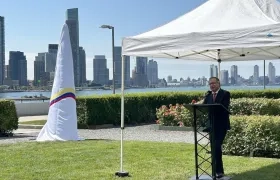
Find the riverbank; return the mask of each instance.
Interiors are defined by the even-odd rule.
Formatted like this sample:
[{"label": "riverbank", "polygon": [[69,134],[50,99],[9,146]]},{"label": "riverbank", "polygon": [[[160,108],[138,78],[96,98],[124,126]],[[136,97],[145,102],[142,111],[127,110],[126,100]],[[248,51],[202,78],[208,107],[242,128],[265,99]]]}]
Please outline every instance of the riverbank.
[{"label": "riverbank", "polygon": [[[206,91],[210,88],[207,86],[201,86],[199,87],[172,87],[152,88],[133,88],[127,89],[126,88],[125,93],[137,93],[156,92],[173,92],[194,91]],[[12,92],[0,93],[0,99],[7,98],[11,99],[16,98],[20,98],[24,96],[40,96],[41,93],[43,97],[44,96],[49,98],[51,95],[51,91],[25,91],[23,92]],[[91,90],[84,90],[76,91],[76,96],[82,96],[99,95],[112,94],[112,90],[109,90],[93,89]],[[262,86],[223,86],[223,89],[230,90],[228,91],[235,90],[261,90],[265,88]],[[280,86],[266,86],[266,89],[280,89]],[[121,90],[120,89],[116,89],[116,94],[120,94]]]}]

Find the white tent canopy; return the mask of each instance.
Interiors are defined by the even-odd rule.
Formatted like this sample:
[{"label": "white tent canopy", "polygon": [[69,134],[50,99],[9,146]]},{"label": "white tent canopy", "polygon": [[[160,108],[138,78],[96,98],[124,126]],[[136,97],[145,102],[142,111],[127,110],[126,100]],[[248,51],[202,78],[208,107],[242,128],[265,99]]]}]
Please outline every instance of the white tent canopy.
[{"label": "white tent canopy", "polygon": [[160,58],[171,58],[191,60],[209,61],[215,61],[219,60],[224,61],[265,60],[279,59],[280,55],[280,4],[275,0],[209,0],[192,11],[162,26],[142,34],[131,37],[127,37],[123,39],[122,50],[122,55],[133,56],[140,56]]},{"label": "white tent canopy", "polygon": [[124,38],[122,44],[122,78],[121,113],[121,166],[119,174],[129,174],[123,171],[123,140],[124,118],[124,60],[124,56],[139,56],[159,58],[194,60],[207,61],[219,61],[219,72],[220,70],[220,63],[224,61],[268,60],[280,59],[280,3],[275,0],[208,0],[207,2],[190,12],[162,26],[155,29],[136,36]]}]

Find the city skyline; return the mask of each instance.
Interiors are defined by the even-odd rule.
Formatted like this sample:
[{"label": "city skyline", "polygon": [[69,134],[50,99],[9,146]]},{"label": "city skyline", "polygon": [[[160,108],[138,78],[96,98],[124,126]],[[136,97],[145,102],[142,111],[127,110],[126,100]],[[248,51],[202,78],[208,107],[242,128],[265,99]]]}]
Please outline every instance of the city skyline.
[{"label": "city skyline", "polygon": [[[218,65],[218,63],[212,62],[189,62],[177,60],[177,64],[170,64],[169,61],[173,61],[175,59],[168,59],[148,58],[148,60],[154,59],[153,60],[157,61],[158,65],[159,73],[159,79],[165,78],[166,79],[168,75],[172,75],[173,79],[188,78],[186,77],[194,78],[198,78],[204,76],[209,78],[209,66],[213,64]],[[259,66],[259,70],[261,77],[263,74],[263,67],[264,61],[244,61],[242,62],[227,62],[221,63],[221,70],[230,70],[232,65],[237,65],[239,69],[240,73],[239,73],[242,77],[247,78],[251,76],[254,72],[254,66],[257,65]],[[40,52],[32,54],[24,52],[27,60],[28,71],[27,74],[28,80],[34,80],[34,62],[37,56]],[[86,63],[87,75],[86,73],[87,80],[93,80],[93,61],[94,57],[91,58],[87,57],[86,59]],[[279,71],[280,65],[280,60],[274,60],[268,61],[267,59],[266,64],[266,75],[268,75],[269,63],[273,63],[276,68],[276,73],[275,71],[276,76],[280,75]],[[112,58],[108,58],[105,54],[107,61],[107,66],[109,70],[109,76],[112,80]],[[130,57],[130,75],[136,64],[136,57]],[[5,54],[6,65],[8,65],[7,61],[9,61],[9,52],[6,51]],[[46,49],[43,53],[48,51]],[[167,65],[170,68],[166,68]],[[103,54],[98,54],[101,55]]]},{"label": "city skyline", "polygon": [[[115,35],[115,45],[120,46],[122,37],[136,35],[140,33],[148,31],[156,27],[172,20],[186,13],[205,2],[205,0],[198,0],[194,2],[186,2],[182,0],[170,1],[163,1],[156,0],[152,2],[148,1],[140,2],[132,2],[124,0],[119,2],[102,1],[102,2],[83,1],[83,3],[78,3],[72,0],[64,0],[56,2],[57,6],[52,6],[52,1],[43,1],[39,3],[35,1],[18,2],[17,4],[11,4],[11,2],[3,2],[0,8],[1,16],[5,16],[5,42],[6,46],[5,53],[5,64],[7,65],[9,61],[9,51],[20,51],[24,52],[27,60],[28,71],[27,73],[28,79],[34,79],[34,60],[38,53],[43,52],[47,52],[47,44],[58,43],[61,28],[65,20],[65,11],[70,8],[79,8],[79,28],[80,36],[79,43],[84,49],[86,53],[86,76],[88,80],[93,80],[93,59],[95,55],[104,54],[107,60],[107,67],[109,68],[110,80],[112,77],[112,64],[111,41],[111,36],[110,32],[98,27],[103,24],[109,24],[114,26],[116,30]],[[175,78],[179,79],[181,77],[185,78],[189,77],[196,78],[204,76],[209,76],[209,65],[214,62],[202,62],[186,61],[171,59],[163,59],[147,58],[157,60],[159,72],[159,78],[166,78],[170,74]],[[253,66],[257,64],[260,68],[260,74],[262,74],[263,65],[263,61],[249,61],[247,62],[241,62],[221,63],[221,69],[230,69],[231,65],[238,65],[240,75],[246,78],[253,74]],[[269,62],[273,62],[274,66],[276,67],[276,75],[280,73],[277,70],[280,65],[279,61],[266,61],[266,72],[268,72],[268,66]],[[130,57],[130,74],[136,63],[136,57]],[[144,8],[148,13],[136,13],[133,7]],[[52,13],[40,11],[41,7],[52,7]],[[120,9],[124,9],[124,4],[131,8],[125,8],[128,11],[120,11]],[[51,22],[51,26],[47,25],[48,23],[42,25],[42,21],[47,22]],[[23,23],[19,16],[29,21]],[[27,6],[27,11],[22,9],[23,5]],[[102,13],[107,9],[111,9],[106,13]],[[12,11],[7,7],[14,7]],[[94,7],[88,11],[87,7]],[[40,15],[34,16],[34,12]],[[141,19],[142,23],[137,20]]]}]

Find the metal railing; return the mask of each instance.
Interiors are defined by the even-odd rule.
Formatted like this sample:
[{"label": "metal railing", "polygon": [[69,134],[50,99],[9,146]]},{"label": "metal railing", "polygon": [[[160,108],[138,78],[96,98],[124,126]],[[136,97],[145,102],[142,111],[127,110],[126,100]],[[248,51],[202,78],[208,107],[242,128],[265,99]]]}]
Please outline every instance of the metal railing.
[{"label": "metal railing", "polygon": [[31,102],[38,101],[36,102],[40,101],[38,102],[42,101],[40,102],[46,102],[50,100],[50,98],[43,98],[37,97],[39,98],[2,98],[6,100],[11,100],[17,102],[21,102],[21,103],[26,102],[30,102],[33,101]]}]

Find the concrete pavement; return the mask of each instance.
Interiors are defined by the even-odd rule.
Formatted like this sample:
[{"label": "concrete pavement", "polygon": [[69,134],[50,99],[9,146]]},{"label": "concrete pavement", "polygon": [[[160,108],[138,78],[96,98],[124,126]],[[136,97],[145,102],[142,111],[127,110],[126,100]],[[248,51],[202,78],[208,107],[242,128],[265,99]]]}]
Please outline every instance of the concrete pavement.
[{"label": "concrete pavement", "polygon": [[19,117],[19,122],[33,121],[38,120],[47,120],[47,115],[43,115],[39,116],[29,116]]}]

